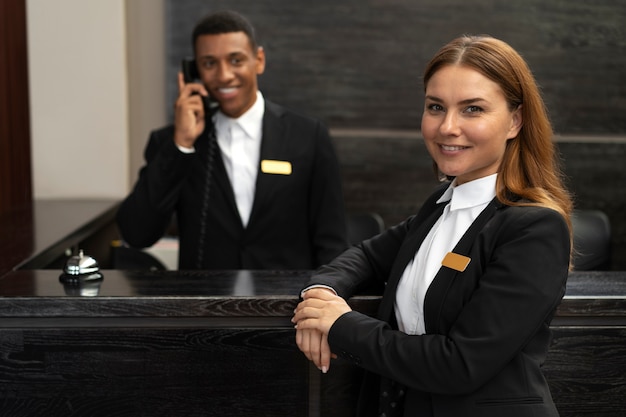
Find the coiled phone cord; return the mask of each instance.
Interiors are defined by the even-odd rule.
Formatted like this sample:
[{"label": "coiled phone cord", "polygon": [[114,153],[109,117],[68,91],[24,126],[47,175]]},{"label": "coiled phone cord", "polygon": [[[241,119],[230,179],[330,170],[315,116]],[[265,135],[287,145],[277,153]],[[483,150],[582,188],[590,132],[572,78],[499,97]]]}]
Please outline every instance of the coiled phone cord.
[{"label": "coiled phone cord", "polygon": [[198,245],[198,250],[196,264],[196,269],[203,269],[203,263],[205,252],[205,243],[207,232],[207,224],[210,199],[210,195],[212,183],[212,176],[215,156],[217,145],[216,130],[212,115],[215,112],[209,112],[206,122],[207,124],[208,150],[206,154],[206,163],[205,167],[206,175],[203,191],[203,199],[201,208],[200,225]]}]

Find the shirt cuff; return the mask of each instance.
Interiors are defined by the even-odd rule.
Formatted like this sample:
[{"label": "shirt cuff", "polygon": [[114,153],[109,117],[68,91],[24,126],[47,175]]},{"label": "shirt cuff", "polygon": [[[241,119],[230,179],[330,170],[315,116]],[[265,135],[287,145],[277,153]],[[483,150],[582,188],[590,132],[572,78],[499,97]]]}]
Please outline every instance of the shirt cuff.
[{"label": "shirt cuff", "polygon": [[303,298],[305,292],[311,289],[316,288],[323,288],[331,290],[335,295],[338,295],[336,291],[331,287],[326,285],[316,284],[314,284],[302,290],[300,294],[300,297]]},{"label": "shirt cuff", "polygon": [[181,146],[177,144],[175,144],[178,149],[182,152],[186,154],[190,154],[195,153],[195,148],[189,148]]}]

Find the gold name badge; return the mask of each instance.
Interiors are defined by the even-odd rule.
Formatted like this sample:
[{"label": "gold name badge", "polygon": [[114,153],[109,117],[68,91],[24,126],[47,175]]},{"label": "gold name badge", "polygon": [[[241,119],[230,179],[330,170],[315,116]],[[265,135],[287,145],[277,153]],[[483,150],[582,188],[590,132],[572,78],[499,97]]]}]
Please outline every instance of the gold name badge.
[{"label": "gold name badge", "polygon": [[291,175],[292,171],[292,167],[291,163],[287,161],[271,160],[261,160],[261,168],[262,172],[268,174],[287,175]]},{"label": "gold name badge", "polygon": [[444,266],[460,272],[463,272],[471,261],[471,258],[461,255],[450,252],[447,253],[442,262],[443,267]]}]

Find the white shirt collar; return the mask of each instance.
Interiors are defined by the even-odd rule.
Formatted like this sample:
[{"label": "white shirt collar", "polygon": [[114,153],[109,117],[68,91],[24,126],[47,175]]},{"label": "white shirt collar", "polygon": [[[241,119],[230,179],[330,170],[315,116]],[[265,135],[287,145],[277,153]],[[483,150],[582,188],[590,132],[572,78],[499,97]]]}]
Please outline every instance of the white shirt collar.
[{"label": "white shirt collar", "polygon": [[439,199],[436,203],[450,201],[450,210],[452,211],[460,209],[473,207],[490,202],[496,195],[496,185],[497,173],[459,185],[456,184],[456,179],[452,181],[449,187]]},{"label": "white shirt collar", "polygon": [[238,118],[230,118],[220,111],[217,112],[215,121],[218,131],[224,131],[225,127],[234,122],[238,124],[249,138],[260,139],[262,135],[262,124],[265,106],[264,103],[264,98],[261,92],[257,90],[257,99],[251,108]]}]

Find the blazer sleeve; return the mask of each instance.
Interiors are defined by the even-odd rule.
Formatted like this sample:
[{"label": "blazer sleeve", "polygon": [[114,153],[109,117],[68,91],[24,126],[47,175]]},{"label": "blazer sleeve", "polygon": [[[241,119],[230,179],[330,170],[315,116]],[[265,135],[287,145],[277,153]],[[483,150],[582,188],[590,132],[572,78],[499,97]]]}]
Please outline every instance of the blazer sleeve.
[{"label": "blazer sleeve", "polygon": [[193,160],[198,157],[197,153],[187,154],[179,151],[173,141],[173,127],[167,127],[151,133],[144,155],[146,163],[139,173],[139,178],[132,191],[122,203],[118,211],[116,219],[121,235],[125,242],[134,247],[148,247],[155,243],[164,233],[170,222],[185,180],[190,172]]},{"label": "blazer sleeve", "polygon": [[[472,392],[494,377],[512,361],[540,331],[546,329],[564,293],[568,271],[570,241],[568,228],[561,215],[549,209],[530,207],[507,207],[483,229],[472,249],[473,269],[466,274],[476,274],[475,278],[460,274],[453,285],[471,285],[470,295],[460,307],[447,305],[444,299],[438,307],[450,320],[440,331],[421,335],[409,335],[391,328],[388,323],[353,311],[342,315],[331,328],[328,341],[333,352],[342,357],[354,360],[363,368],[416,389],[433,393],[460,394]],[[541,340],[541,349],[547,350],[549,340]]]},{"label": "blazer sleeve", "polygon": [[394,267],[398,268],[396,261],[397,256],[410,230],[419,226],[433,213],[438,199],[448,186],[448,184],[444,184],[437,189],[424,203],[417,214],[399,224],[389,228],[382,233],[376,236],[350,248],[329,263],[318,268],[305,288],[316,285],[325,285],[333,288],[342,298],[347,299],[358,291],[368,288],[379,288],[385,285]]},{"label": "blazer sleeve", "polygon": [[401,245],[412,218],[402,223],[392,227],[381,234],[351,247],[331,262],[318,268],[307,287],[318,285],[325,285],[333,288],[339,296],[345,299],[364,289],[384,286],[392,267],[395,256]]}]

